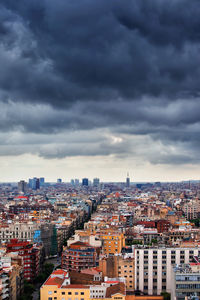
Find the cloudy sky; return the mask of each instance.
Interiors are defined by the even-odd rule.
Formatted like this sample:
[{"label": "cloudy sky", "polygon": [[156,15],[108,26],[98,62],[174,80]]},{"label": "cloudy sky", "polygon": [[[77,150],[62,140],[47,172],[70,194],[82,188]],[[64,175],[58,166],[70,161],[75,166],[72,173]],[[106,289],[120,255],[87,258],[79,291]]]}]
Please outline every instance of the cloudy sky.
[{"label": "cloudy sky", "polygon": [[75,177],[81,178],[85,176],[92,178],[96,176],[106,181],[123,181],[128,170],[132,180],[139,181],[200,179],[200,4],[199,0],[175,0],[171,1],[155,0],[151,1],[139,0],[0,0],[0,163],[1,167],[0,181],[13,181],[35,176],[43,176],[52,181],[59,177],[65,180]]}]

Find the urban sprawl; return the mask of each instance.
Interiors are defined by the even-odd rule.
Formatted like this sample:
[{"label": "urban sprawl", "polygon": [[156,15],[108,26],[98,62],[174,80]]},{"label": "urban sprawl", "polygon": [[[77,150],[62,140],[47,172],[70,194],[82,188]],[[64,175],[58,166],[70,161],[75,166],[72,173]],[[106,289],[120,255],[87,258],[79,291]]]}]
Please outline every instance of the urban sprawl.
[{"label": "urban sprawl", "polygon": [[169,300],[200,299],[200,181],[189,181],[173,183],[133,183],[128,176],[123,183],[102,183],[97,177],[91,182],[86,178],[80,180],[73,178],[69,184],[58,179],[56,183],[47,183],[44,178],[33,178],[28,181],[21,180],[18,184],[12,183],[0,183],[0,299],[23,300],[94,300],[98,299],[109,300]]}]

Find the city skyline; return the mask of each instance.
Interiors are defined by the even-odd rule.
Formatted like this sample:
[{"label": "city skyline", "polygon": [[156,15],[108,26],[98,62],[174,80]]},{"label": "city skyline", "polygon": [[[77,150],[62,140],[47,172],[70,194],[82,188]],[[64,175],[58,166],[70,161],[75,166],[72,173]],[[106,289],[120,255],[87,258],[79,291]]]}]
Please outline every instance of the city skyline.
[{"label": "city skyline", "polygon": [[0,60],[2,71],[0,77],[0,163],[1,167],[0,182],[17,181],[42,174],[49,181],[59,178],[86,177],[93,178],[97,176],[103,181],[123,181],[128,169],[136,181],[175,181],[199,179],[200,158],[199,153],[200,110],[199,85],[200,70],[199,55],[199,20],[200,6],[198,1],[191,1],[189,9],[187,0],[175,0],[172,4],[159,0],[151,2],[132,0],[125,4],[122,0],[100,1],[87,0],[69,1],[22,0],[14,1],[2,0],[0,6]]}]

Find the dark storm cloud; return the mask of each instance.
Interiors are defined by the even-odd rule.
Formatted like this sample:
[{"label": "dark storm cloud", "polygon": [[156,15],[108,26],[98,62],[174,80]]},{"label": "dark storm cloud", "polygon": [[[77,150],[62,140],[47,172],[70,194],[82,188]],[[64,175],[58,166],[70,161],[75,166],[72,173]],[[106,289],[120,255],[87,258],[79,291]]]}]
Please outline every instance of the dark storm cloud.
[{"label": "dark storm cloud", "polygon": [[[199,1],[192,1],[189,5],[187,0],[176,0],[170,3],[159,0],[149,2],[138,0],[131,0],[126,2],[118,0],[109,1],[105,0],[97,1],[89,0],[67,1],[62,0],[56,1],[41,1],[7,0],[1,2],[3,14],[2,19],[2,37],[2,48],[10,48],[14,51],[19,50],[17,62],[9,65],[10,55],[5,60],[4,68],[7,76],[0,80],[1,87],[15,100],[46,102],[61,106],[77,101],[90,100],[115,99],[119,97],[131,99],[145,95],[167,95],[175,98],[183,93],[194,94],[199,93],[199,81],[200,69],[199,48],[200,8]],[[13,76],[17,73],[17,78]]]},{"label": "dark storm cloud", "polygon": [[[29,152],[50,158],[77,155],[135,155],[142,152],[144,157],[153,163],[177,163],[199,161],[197,155],[199,147],[200,117],[200,79],[200,5],[199,1],[175,0],[170,2],[159,0],[150,1],[140,0],[75,0],[30,0],[2,0],[0,4],[0,103],[1,113],[0,124],[1,132],[22,132],[24,136],[21,147],[18,140],[14,140],[18,151],[10,150],[11,155]],[[68,138],[68,130],[84,130],[88,132],[84,137],[91,134],[91,129],[99,129],[107,134],[119,136],[122,141],[114,143],[107,137],[98,136],[99,142],[92,139],[91,145],[76,145]],[[160,147],[147,153],[141,151],[146,137]],[[3,139],[0,154],[9,153],[8,149],[14,137],[8,134],[8,140]],[[50,140],[60,133],[67,135],[66,141],[58,140],[59,150]],[[28,132],[37,134],[32,137],[32,145],[28,145]],[[49,136],[43,140],[37,137],[44,134]],[[138,140],[135,136],[143,136],[143,140]],[[41,145],[38,150],[37,145]]]}]

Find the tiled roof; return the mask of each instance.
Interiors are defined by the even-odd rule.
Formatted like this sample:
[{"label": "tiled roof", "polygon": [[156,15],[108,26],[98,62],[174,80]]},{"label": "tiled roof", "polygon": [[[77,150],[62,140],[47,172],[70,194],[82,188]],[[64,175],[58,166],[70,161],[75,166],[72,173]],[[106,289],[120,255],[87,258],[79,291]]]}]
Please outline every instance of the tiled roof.
[{"label": "tiled roof", "polygon": [[104,298],[111,298],[112,296],[113,295],[119,293],[123,295],[125,295],[125,287],[124,283],[120,283],[113,285],[107,288],[106,293],[106,297]]}]

